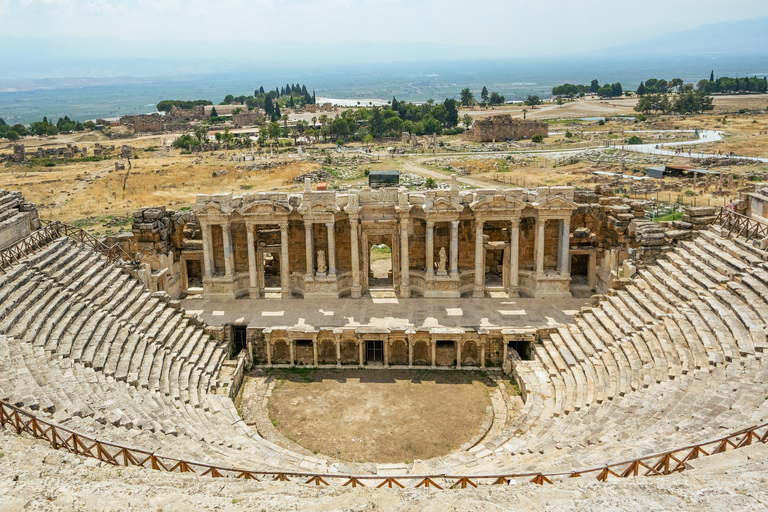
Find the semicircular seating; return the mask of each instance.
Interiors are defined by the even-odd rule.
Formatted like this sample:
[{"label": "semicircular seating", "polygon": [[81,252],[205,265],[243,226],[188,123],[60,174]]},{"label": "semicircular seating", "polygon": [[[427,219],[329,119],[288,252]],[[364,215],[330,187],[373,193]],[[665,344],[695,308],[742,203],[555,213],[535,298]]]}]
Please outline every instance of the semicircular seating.
[{"label": "semicircular seating", "polygon": [[[630,459],[712,439],[768,420],[768,366],[764,361],[768,320],[768,254],[705,231],[691,242],[683,242],[656,264],[642,266],[629,284],[611,292],[593,307],[581,309],[571,325],[558,326],[534,346],[530,362],[511,354],[513,372],[524,394],[524,407],[491,430],[498,434],[465,451],[411,465],[407,471],[472,475],[527,471],[568,471]],[[270,441],[242,421],[230,399],[215,394],[219,369],[227,348],[206,334],[199,322],[161,294],[148,293],[136,279],[71,240],[62,238],[24,259],[0,278],[0,398],[72,429],[105,440],[181,458],[258,470],[338,471],[338,463],[292,451]],[[346,464],[345,469],[362,474],[377,471],[373,464]]]}]

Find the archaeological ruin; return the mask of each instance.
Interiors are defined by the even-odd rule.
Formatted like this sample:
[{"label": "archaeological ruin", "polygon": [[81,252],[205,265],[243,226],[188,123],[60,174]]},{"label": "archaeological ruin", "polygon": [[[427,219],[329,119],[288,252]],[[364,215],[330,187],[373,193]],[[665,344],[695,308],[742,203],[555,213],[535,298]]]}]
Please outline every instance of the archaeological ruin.
[{"label": "archaeological ruin", "polygon": [[483,119],[479,119],[474,122],[469,130],[465,132],[463,136],[465,140],[479,143],[503,141],[508,140],[529,139],[537,135],[544,137],[548,136],[549,130],[549,125],[545,122],[533,120],[526,120],[514,119],[508,114],[491,116]]},{"label": "archaeological ruin", "polygon": [[[342,486],[467,488],[490,484],[592,482],[696,470],[705,455],[745,450],[768,439],[767,371],[764,356],[768,347],[768,227],[761,219],[764,191],[743,195],[731,210],[689,206],[682,220],[656,223],[645,218],[646,202],[617,197],[602,189],[545,188],[410,190],[394,188],[315,191],[308,184],[303,193],[276,192],[199,195],[194,210],[180,212],[157,206],[136,210],[132,232],[101,240],[57,221],[37,221],[35,209],[17,193],[0,194],[0,215],[26,228],[11,231],[0,256],[0,422],[8,429],[46,441],[50,448],[100,460],[105,464],[223,477]],[[427,460],[388,464],[336,460],[334,455],[307,451],[278,435],[264,405],[257,409],[259,425],[245,423],[234,403],[247,368],[346,368],[375,372],[389,369],[484,370],[513,377],[522,397],[499,384],[478,438],[456,451]],[[265,404],[275,383],[256,381]]]}]

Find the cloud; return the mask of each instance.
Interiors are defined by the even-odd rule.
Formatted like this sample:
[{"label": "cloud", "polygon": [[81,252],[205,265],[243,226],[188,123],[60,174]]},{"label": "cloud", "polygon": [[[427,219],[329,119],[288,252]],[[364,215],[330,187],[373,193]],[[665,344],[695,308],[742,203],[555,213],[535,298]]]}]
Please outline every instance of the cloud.
[{"label": "cloud", "polygon": [[605,0],[582,0],[576,3],[557,0],[486,0],[482,2],[462,0],[65,0],[0,0],[0,33],[18,36],[41,35],[115,37],[137,40],[218,41],[232,39],[258,42],[327,43],[440,43],[468,47],[491,47],[505,49],[511,53],[568,52],[604,47],[645,38],[667,31],[684,29],[707,23],[768,15],[768,3],[763,0],[675,0],[647,0],[640,5],[633,3],[615,3],[606,8]]}]

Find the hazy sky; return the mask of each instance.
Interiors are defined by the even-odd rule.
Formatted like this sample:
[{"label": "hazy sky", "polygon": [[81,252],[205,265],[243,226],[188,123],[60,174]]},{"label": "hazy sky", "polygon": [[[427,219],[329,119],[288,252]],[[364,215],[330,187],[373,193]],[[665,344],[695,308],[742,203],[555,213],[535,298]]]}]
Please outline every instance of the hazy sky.
[{"label": "hazy sky", "polygon": [[506,47],[513,51],[569,52],[594,49],[715,22],[745,19],[768,15],[768,0],[644,0],[640,2],[593,0],[493,0],[475,1],[453,0],[26,0],[0,0],[0,34],[20,36],[58,35],[107,36],[130,39],[217,40],[237,39],[259,42],[321,42],[330,43],[363,42],[428,42],[469,46]]}]

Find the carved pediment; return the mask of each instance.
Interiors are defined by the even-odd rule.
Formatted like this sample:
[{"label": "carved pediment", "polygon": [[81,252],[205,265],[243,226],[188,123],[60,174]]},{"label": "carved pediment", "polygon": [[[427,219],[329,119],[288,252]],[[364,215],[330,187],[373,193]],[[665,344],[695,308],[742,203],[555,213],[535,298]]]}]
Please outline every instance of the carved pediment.
[{"label": "carved pediment", "polygon": [[425,204],[423,207],[424,211],[428,213],[461,213],[464,207],[459,204],[455,204],[448,199],[440,197],[442,198],[437,198],[430,204]]},{"label": "carved pediment", "polygon": [[248,204],[240,209],[239,213],[243,215],[287,215],[292,211],[292,207],[280,203],[269,201],[260,201]]},{"label": "carved pediment", "polygon": [[331,204],[320,201],[315,201],[311,202],[303,202],[296,210],[303,216],[322,216],[333,215],[340,210],[339,208],[335,203]]},{"label": "carved pediment", "polygon": [[578,208],[577,204],[564,198],[560,196],[550,196],[540,203],[537,209],[542,210],[546,209],[551,210],[574,210]]},{"label": "carved pediment", "polygon": [[212,215],[219,215],[223,213],[219,205],[210,203],[196,210],[195,214],[199,216]]},{"label": "carved pediment", "polygon": [[504,195],[492,195],[471,203],[470,207],[475,213],[486,212],[501,213],[507,211],[518,211],[523,210],[527,205],[522,201],[512,198],[511,199]]}]

